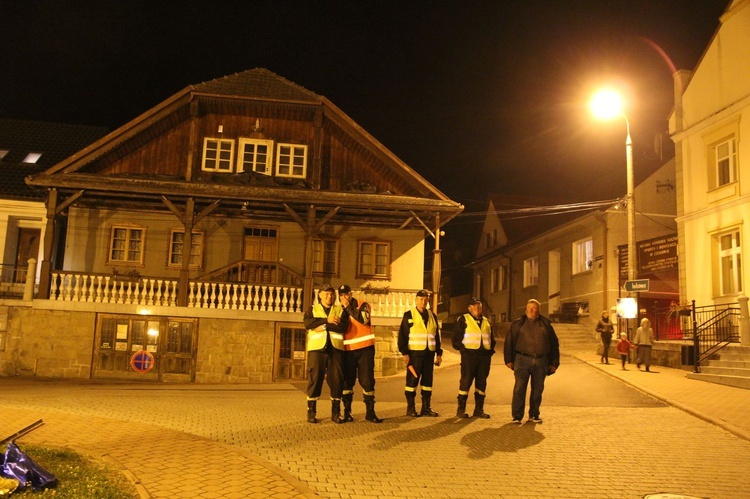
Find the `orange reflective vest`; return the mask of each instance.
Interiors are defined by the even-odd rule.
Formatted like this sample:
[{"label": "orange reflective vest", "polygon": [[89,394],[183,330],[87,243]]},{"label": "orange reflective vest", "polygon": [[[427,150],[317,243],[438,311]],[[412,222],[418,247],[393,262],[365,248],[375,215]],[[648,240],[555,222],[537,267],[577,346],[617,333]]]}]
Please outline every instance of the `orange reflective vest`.
[{"label": "orange reflective vest", "polygon": [[[375,345],[375,336],[372,330],[371,324],[364,324],[350,316],[348,329],[344,335],[344,347],[346,351],[358,350]],[[369,304],[363,302],[360,306],[360,311],[365,307],[368,317],[370,316]]]}]

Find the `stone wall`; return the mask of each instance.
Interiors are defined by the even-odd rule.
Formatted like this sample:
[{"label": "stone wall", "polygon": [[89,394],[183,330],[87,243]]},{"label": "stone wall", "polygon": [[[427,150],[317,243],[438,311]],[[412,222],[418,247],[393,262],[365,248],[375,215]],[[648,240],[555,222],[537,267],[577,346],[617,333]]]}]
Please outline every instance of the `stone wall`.
[{"label": "stone wall", "polygon": [[72,313],[65,311],[35,309],[27,306],[0,306],[0,315],[7,315],[4,347],[0,352],[0,374],[7,376],[28,376],[78,378],[89,378],[91,374],[91,364],[95,323],[95,313],[81,312]]}]

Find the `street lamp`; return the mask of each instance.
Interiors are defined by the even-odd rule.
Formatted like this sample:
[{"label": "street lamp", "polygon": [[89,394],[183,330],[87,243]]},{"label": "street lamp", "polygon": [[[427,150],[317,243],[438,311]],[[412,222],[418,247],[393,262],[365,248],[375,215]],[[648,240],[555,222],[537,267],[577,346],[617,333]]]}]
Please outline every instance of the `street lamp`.
[{"label": "street lamp", "polygon": [[610,89],[603,89],[594,95],[590,103],[590,107],[594,115],[598,118],[607,120],[619,117],[624,119],[626,126],[626,144],[627,184],[626,204],[627,208],[628,242],[628,280],[636,280],[637,257],[635,245],[636,241],[635,216],[633,163],[633,152],[629,121],[623,111],[623,100],[618,93]]}]

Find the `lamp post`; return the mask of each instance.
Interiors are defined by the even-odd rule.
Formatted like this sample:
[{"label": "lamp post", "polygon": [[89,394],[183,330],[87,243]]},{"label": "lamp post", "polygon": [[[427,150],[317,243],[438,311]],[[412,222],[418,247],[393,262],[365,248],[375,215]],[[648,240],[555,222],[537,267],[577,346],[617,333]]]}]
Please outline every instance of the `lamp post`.
[{"label": "lamp post", "polygon": [[592,111],[595,116],[602,119],[611,119],[622,116],[626,125],[626,143],[627,187],[626,202],[627,206],[628,246],[628,280],[633,280],[637,278],[636,273],[637,265],[635,215],[633,159],[633,148],[629,122],[623,111],[623,104],[622,99],[618,93],[609,89],[605,89],[596,93],[592,99],[590,105]]}]

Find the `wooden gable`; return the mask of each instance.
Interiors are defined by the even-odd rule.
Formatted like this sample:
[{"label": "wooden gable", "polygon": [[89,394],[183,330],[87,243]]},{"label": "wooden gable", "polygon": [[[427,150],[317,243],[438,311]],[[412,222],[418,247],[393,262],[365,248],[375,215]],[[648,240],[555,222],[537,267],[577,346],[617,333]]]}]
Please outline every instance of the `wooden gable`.
[{"label": "wooden gable", "polygon": [[[265,69],[254,69],[188,87],[70,158],[27,180],[30,185],[59,189],[63,196],[80,193],[76,203],[125,207],[129,204],[164,210],[163,195],[170,199],[195,198],[197,206],[216,204],[218,212],[236,216],[240,213],[261,218],[288,217],[292,211],[303,217],[312,203],[327,211],[336,208],[335,221],[400,227],[444,224],[464,208],[452,201],[399,159],[328,100]],[[235,145],[233,164],[237,164],[237,145],[241,139],[262,139],[307,147],[307,168],[305,178],[290,178],[247,172],[210,173],[202,169],[205,137],[230,141]]]}]

